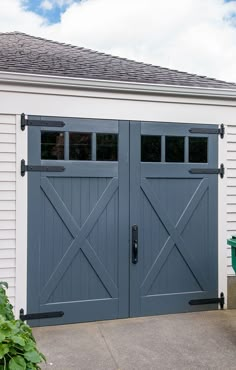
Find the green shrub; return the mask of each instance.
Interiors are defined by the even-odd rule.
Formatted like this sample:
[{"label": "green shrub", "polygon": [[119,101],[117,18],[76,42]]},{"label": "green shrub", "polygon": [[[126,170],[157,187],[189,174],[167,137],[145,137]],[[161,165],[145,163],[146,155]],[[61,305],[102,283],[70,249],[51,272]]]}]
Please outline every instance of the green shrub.
[{"label": "green shrub", "polygon": [[8,287],[7,283],[3,282],[0,282],[0,315],[4,317],[7,320],[14,320],[13,307],[10,303],[6,294],[6,292],[5,288],[9,288]]},{"label": "green shrub", "polygon": [[0,283],[0,370],[39,370],[40,368],[38,364],[45,360],[44,355],[38,351],[35,340],[33,336],[31,328],[26,324],[20,320],[15,320],[11,305],[6,294],[7,283]]}]

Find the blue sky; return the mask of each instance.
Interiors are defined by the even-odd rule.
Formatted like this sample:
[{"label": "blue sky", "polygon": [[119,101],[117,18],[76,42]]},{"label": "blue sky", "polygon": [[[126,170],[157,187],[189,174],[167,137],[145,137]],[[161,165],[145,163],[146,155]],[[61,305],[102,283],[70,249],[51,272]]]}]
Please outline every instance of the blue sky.
[{"label": "blue sky", "polygon": [[52,24],[60,22],[61,16],[61,14],[65,12],[69,6],[73,3],[78,3],[81,1],[79,0],[25,0],[25,8],[47,19],[48,23]]},{"label": "blue sky", "polygon": [[47,18],[50,24],[51,23],[56,23],[60,21],[60,16],[61,12],[65,11],[67,6],[65,6],[62,8],[56,5],[50,10],[43,9],[40,5],[41,5],[42,1],[40,0],[29,0],[26,4],[26,9],[31,11],[37,13],[37,14]]}]

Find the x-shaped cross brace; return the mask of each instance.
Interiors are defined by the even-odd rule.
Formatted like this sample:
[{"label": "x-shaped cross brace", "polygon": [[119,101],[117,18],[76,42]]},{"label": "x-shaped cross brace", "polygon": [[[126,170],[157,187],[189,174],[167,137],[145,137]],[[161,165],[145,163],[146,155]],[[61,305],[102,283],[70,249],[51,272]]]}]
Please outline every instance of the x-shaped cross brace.
[{"label": "x-shaped cross brace", "polygon": [[208,187],[208,183],[207,179],[203,179],[200,183],[197,188],[175,226],[173,224],[170,220],[164,208],[146,179],[141,179],[141,187],[154,210],[157,216],[158,216],[169,235],[169,237],[156,258],[151,267],[141,286],[141,295],[143,296],[147,295],[149,290],[151,287],[154,280],[160,271],[172,249],[176,246],[192,272],[200,287],[203,290],[207,288],[207,283],[205,279],[202,275],[201,268],[191,256],[187,245],[181,236],[181,234],[186,226],[196,208]]},{"label": "x-shaped cross brace", "polygon": [[80,228],[72,215],[51,183],[46,177],[41,177],[41,187],[47,197],[74,239],[56,267],[43,289],[40,297],[42,302],[46,303],[69,266],[70,265],[80,249],[81,249],[111,297],[113,298],[118,296],[118,289],[110,275],[87,239],[90,232],[118,187],[118,178],[113,178],[108,185],[94,207],[90,214],[81,228]]}]

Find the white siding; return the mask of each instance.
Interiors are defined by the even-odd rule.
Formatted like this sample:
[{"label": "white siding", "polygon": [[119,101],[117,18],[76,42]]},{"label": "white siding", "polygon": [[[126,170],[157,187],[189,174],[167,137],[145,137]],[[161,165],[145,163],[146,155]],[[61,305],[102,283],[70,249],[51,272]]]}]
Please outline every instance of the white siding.
[{"label": "white siding", "polygon": [[0,115],[0,281],[7,281],[9,285],[8,295],[10,298],[12,304],[15,305],[15,286],[16,246],[16,181],[16,119],[14,115]]},{"label": "white siding", "polygon": [[[227,235],[229,239],[232,235],[236,235],[236,126],[230,125],[227,128]],[[228,275],[233,275],[234,271],[231,264],[231,247],[227,246]]]}]

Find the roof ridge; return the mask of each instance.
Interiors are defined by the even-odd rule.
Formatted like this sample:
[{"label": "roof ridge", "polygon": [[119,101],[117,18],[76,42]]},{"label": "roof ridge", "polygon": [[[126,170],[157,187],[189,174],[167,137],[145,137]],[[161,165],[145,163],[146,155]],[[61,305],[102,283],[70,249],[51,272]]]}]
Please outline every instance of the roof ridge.
[{"label": "roof ridge", "polygon": [[219,82],[226,83],[224,82],[235,84],[234,82],[230,82],[203,75],[195,74],[197,73],[192,73],[176,69],[165,67],[159,65],[155,65],[151,63],[147,63],[123,57],[118,56],[88,48],[75,45],[69,43],[61,42],[53,40],[38,36],[30,35],[26,33],[19,31],[13,31],[9,32],[4,32],[0,33],[0,36],[6,34],[17,34],[25,36],[30,38],[34,38],[39,40],[48,42],[62,46],[70,47],[70,48],[87,51],[90,52],[100,55],[111,57],[111,58],[139,64],[145,66],[160,69],[171,72],[175,72],[183,74],[190,77],[196,77],[210,80],[214,82]]},{"label": "roof ridge", "polygon": [[0,37],[1,35],[10,34],[16,34],[14,33],[24,34],[22,32],[14,31],[11,31],[7,32],[0,32]]},{"label": "roof ridge", "polygon": [[67,46],[73,48],[80,49],[88,51],[101,55],[109,56],[113,58],[116,58],[122,60],[129,61],[141,64],[148,66],[163,68],[165,67],[163,67],[151,64],[152,63],[146,63],[138,61],[123,57],[118,56],[92,49],[84,47],[82,47],[68,43],[62,42],[57,41],[42,37],[33,35],[30,35],[26,33],[18,31],[14,31],[10,32],[4,32],[6,33],[1,32],[0,35],[9,34],[18,34],[26,36],[30,38],[34,38],[40,40],[49,42],[55,44]]}]

